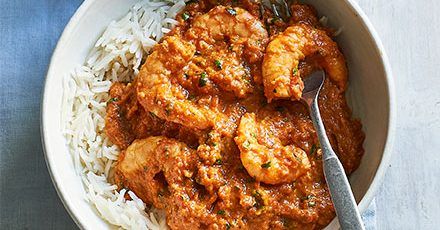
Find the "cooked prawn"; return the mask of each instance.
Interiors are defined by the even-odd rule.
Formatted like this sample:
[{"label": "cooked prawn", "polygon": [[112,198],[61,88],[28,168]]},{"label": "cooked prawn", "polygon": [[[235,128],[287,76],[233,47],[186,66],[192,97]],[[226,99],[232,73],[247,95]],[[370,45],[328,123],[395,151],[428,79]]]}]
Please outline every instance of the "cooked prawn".
[{"label": "cooked prawn", "polygon": [[[212,81],[225,91],[232,91],[237,97],[242,97],[247,93],[252,91],[252,85],[249,81],[251,75],[255,78],[260,78],[261,73],[260,66],[268,39],[268,35],[263,23],[247,11],[238,7],[233,8],[222,6],[216,6],[207,13],[196,17],[192,23],[191,28],[187,31],[186,38],[192,40],[203,57],[208,60],[208,64],[218,61],[222,64],[222,68],[218,69],[211,64],[214,68],[205,68]],[[257,69],[249,69],[249,66],[259,67]]]},{"label": "cooked prawn", "polygon": [[144,108],[146,110],[153,113],[157,116],[163,119],[188,126],[192,128],[205,129],[213,125],[215,113],[204,106],[199,106],[195,103],[188,100],[188,92],[184,88],[177,84],[172,84],[172,75],[185,66],[188,61],[192,58],[195,52],[195,46],[189,42],[185,41],[177,36],[170,36],[165,38],[163,42],[156,47],[153,53],[149,55],[141,69],[138,76],[137,89],[138,100]]},{"label": "cooked prawn", "polygon": [[269,102],[274,99],[286,99],[297,100],[301,98],[302,92],[304,85],[300,77],[300,71],[298,71],[299,62],[308,56],[318,54],[320,66],[325,70],[330,79],[338,86],[340,90],[344,91],[347,83],[347,69],[344,57],[338,48],[337,44],[327,35],[325,31],[318,29],[306,24],[299,24],[288,27],[283,33],[278,35],[271,41],[267,47],[262,69],[263,75],[263,81],[265,89],[265,95]]},{"label": "cooked prawn", "polygon": [[[190,94],[188,90],[200,92],[206,92],[209,96],[210,89],[215,90],[220,88],[226,91],[232,91],[238,97],[242,97],[247,93],[252,91],[252,85],[249,80],[250,74],[246,63],[252,64],[256,62],[261,62],[267,39],[267,33],[264,29],[263,25],[248,12],[240,8],[229,8],[218,6],[206,13],[195,18],[190,29],[183,35],[178,34],[166,37],[161,44],[157,45],[153,53],[148,56],[145,63],[142,67],[138,76],[137,89],[138,100],[146,110],[165,120],[184,125],[191,128],[206,129],[214,126],[216,120],[226,119],[222,114],[205,106],[200,106],[194,101],[189,100]],[[206,65],[213,65],[213,68]]]},{"label": "cooked prawn", "polygon": [[189,182],[192,175],[195,171],[197,162],[197,154],[185,144],[176,140],[160,136],[158,137],[151,137],[144,139],[136,140],[125,150],[121,153],[116,167],[115,178],[117,184],[121,187],[127,188],[139,195],[142,200],[150,202],[159,208],[165,208],[167,196],[174,195],[184,195],[186,193],[191,193],[192,186],[182,186]]},{"label": "cooked prawn", "polygon": [[260,144],[257,136],[259,132],[256,117],[254,113],[246,113],[241,119],[235,140],[240,150],[240,157],[243,165],[249,174],[257,180],[269,184],[276,184],[292,182],[293,181],[305,173],[310,167],[310,163],[305,152],[301,149],[293,145],[282,146],[279,140],[271,146]]}]

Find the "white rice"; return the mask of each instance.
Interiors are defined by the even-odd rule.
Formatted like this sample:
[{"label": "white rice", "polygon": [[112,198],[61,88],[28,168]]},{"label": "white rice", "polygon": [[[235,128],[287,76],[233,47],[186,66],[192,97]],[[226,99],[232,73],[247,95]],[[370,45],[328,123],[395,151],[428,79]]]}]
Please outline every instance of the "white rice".
[{"label": "white rice", "polygon": [[[87,200],[95,207],[100,216],[111,224],[127,229],[167,229],[165,215],[159,211],[147,210],[145,205],[133,192],[124,190],[117,191],[117,186],[110,183],[108,179],[113,177],[113,171],[119,152],[118,148],[110,142],[104,131],[104,120],[106,113],[106,104],[109,99],[108,91],[112,83],[118,81],[128,81],[138,74],[141,63],[150,50],[177,22],[174,18],[185,5],[184,0],[144,0],[132,6],[127,15],[118,21],[111,22],[91,51],[84,65],[75,69],[64,81],[63,107],[61,116],[63,131],[77,171],[81,177],[85,187]],[[124,198],[125,194],[129,194],[131,201]]]}]

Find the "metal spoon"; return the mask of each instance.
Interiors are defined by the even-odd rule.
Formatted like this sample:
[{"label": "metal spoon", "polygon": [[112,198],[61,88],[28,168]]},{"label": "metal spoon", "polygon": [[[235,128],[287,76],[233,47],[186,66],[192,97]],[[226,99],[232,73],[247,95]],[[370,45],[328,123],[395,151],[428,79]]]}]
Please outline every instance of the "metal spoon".
[{"label": "metal spoon", "polygon": [[323,154],[323,167],[325,177],[340,225],[343,230],[364,230],[365,228],[362,220],[348,180],[343,167],[334,151],[333,150],[328,139],[320,114],[318,104],[318,96],[325,79],[325,73],[322,71],[317,71],[308,76],[304,81],[304,88],[302,98],[308,105],[310,110],[310,115],[317,133]]}]

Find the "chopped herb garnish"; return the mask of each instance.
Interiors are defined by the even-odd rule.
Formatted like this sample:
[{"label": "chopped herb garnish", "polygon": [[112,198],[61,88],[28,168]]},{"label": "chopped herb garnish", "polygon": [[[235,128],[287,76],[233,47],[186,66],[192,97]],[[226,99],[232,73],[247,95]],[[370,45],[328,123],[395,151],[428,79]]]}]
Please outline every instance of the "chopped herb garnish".
[{"label": "chopped herb garnish", "polygon": [[256,180],[252,177],[248,178],[245,179],[245,183],[254,183],[255,181]]},{"label": "chopped herb garnish", "polygon": [[314,207],[316,204],[316,202],[314,201],[309,201],[308,204],[309,207]]},{"label": "chopped herb garnish", "polygon": [[189,100],[192,100],[196,98],[196,96],[192,94],[191,93],[188,97]]},{"label": "chopped herb garnish", "polygon": [[292,221],[292,219],[285,217],[283,217],[281,221],[282,221],[283,226],[287,229],[294,229],[296,226],[295,222]]},{"label": "chopped herb garnish", "polygon": [[266,169],[270,167],[271,165],[271,161],[268,161],[268,162],[261,164],[261,167]]},{"label": "chopped herb garnish", "polygon": [[247,149],[250,147],[250,143],[247,139],[243,144],[243,147]]},{"label": "chopped herb garnish", "polygon": [[219,210],[218,209],[217,214],[221,215],[225,215],[225,211],[223,210]]},{"label": "chopped herb garnish", "polygon": [[207,80],[207,75],[204,71],[200,76],[199,81],[199,87],[203,87],[207,84],[208,78]]},{"label": "chopped herb garnish", "polygon": [[185,73],[183,74],[185,75],[183,75],[185,79],[189,79],[189,75]]},{"label": "chopped herb garnish", "polygon": [[221,64],[220,60],[215,60],[214,63],[217,68],[221,70],[222,68],[222,62]]},{"label": "chopped herb garnish", "polygon": [[115,102],[119,100],[118,98],[110,98],[107,103],[110,103]]},{"label": "chopped herb garnish", "polygon": [[228,13],[234,16],[237,14],[236,10],[232,8],[227,8],[229,9],[226,9]]},{"label": "chopped herb garnish", "polygon": [[188,12],[184,12],[182,15],[182,19],[185,21],[189,19],[190,18],[190,14]]},{"label": "chopped herb garnish", "polygon": [[294,68],[293,71],[293,75],[297,75],[298,69],[299,68]]},{"label": "chopped herb garnish", "polygon": [[279,18],[278,18],[275,17],[271,19],[270,21],[273,25]]},{"label": "chopped herb garnish", "polygon": [[223,161],[221,159],[217,159],[214,163],[214,165],[222,165]]},{"label": "chopped herb garnish", "polygon": [[182,195],[180,196],[183,201],[187,201],[189,199],[185,196]]},{"label": "chopped herb garnish", "polygon": [[171,113],[172,109],[172,107],[174,106],[170,105],[167,105],[165,109],[165,112],[168,117]]},{"label": "chopped herb garnish", "polygon": [[317,148],[315,144],[312,145],[312,146],[309,154],[312,155],[315,153]]},{"label": "chopped herb garnish", "polygon": [[258,190],[254,190],[252,193],[252,196],[257,197],[261,197],[261,195]]},{"label": "chopped herb garnish", "polygon": [[146,166],[143,167],[144,171],[148,171],[148,167]]},{"label": "chopped herb garnish", "polygon": [[258,192],[260,191],[254,190],[252,194],[252,195],[255,199],[255,203],[256,204],[252,205],[258,209],[263,208],[264,206],[264,201],[261,194]]},{"label": "chopped herb garnish", "polygon": [[257,137],[256,133],[251,133],[251,136],[256,139]]},{"label": "chopped herb garnish", "polygon": [[228,48],[228,50],[233,51],[233,46],[231,44]]}]

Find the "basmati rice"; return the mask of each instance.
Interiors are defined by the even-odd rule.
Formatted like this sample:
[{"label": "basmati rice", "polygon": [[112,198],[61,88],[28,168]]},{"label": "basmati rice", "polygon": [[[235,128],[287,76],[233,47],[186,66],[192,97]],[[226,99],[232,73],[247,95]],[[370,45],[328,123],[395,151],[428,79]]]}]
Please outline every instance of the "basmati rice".
[{"label": "basmati rice", "polygon": [[[174,18],[185,6],[184,0],[144,0],[133,5],[127,15],[118,21],[111,22],[100,38],[96,42],[84,65],[77,68],[68,76],[64,79],[63,106],[61,117],[63,132],[77,172],[81,176],[86,192],[86,198],[96,209],[100,216],[111,224],[127,229],[167,229],[164,213],[157,210],[147,210],[145,205],[133,192],[123,189],[117,192],[117,186],[110,182],[113,175],[113,169],[119,153],[118,148],[110,142],[104,131],[106,108],[106,104],[109,99],[108,91],[112,83],[118,81],[129,81],[138,74],[142,61],[151,49],[172,27],[178,23]],[[127,193],[131,200],[124,199]]]}]

